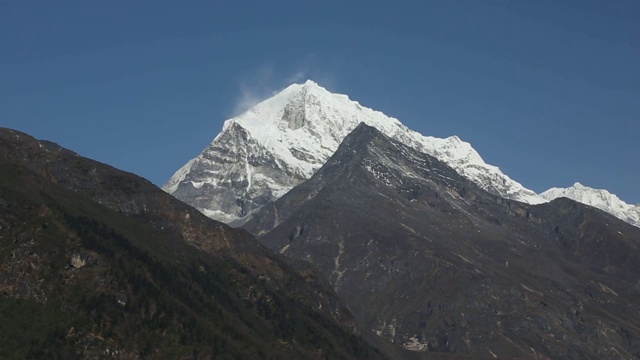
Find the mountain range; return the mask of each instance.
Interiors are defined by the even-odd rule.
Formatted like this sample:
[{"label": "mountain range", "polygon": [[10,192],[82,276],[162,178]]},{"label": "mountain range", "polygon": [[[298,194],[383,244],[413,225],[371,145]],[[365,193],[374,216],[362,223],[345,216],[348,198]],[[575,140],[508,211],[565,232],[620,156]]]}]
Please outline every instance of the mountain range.
[{"label": "mountain range", "polygon": [[293,84],[272,97],[258,104],[239,116],[225,121],[223,129],[203,152],[180,168],[162,188],[169,193],[195,207],[210,217],[228,223],[241,224],[250,212],[281,196],[313,175],[335,151],[346,135],[362,122],[376,128],[385,134],[417,150],[436,157],[485,190],[504,198],[537,205],[562,195],[598,208],[640,227],[640,207],[627,204],[605,190],[582,188],[577,192],[574,187],[561,191],[551,189],[538,195],[501,172],[499,168],[486,163],[470,144],[455,136],[444,139],[425,136],[409,129],[396,119],[360,105],[345,95],[332,93],[311,80],[302,84]]},{"label": "mountain range", "polygon": [[486,164],[472,147],[455,136],[445,139],[424,136],[405,127],[398,120],[362,106],[345,95],[331,93],[311,80],[301,85],[295,83],[273,97],[262,102],[238,117],[226,121],[222,131],[204,151],[176,172],[163,188],[178,198],[194,206],[213,218],[228,222],[244,217],[252,210],[278,198],[295,186],[312,176],[335,151],[346,135],[361,122],[376,127],[391,137],[442,160],[484,188],[507,198],[533,203],[542,202],[533,191],[526,189],[505,175],[496,167]]},{"label": "mountain range", "polygon": [[138,176],[83,157],[55,144],[7,128],[0,131],[0,358],[307,359],[640,359],[640,231],[636,209],[607,192],[576,184],[567,190],[555,188],[537,195],[484,161],[471,145],[454,136],[441,139],[420,135],[393,119],[309,81],[291,86],[238,117],[226,121],[223,130],[203,152],[180,169],[161,190]]}]

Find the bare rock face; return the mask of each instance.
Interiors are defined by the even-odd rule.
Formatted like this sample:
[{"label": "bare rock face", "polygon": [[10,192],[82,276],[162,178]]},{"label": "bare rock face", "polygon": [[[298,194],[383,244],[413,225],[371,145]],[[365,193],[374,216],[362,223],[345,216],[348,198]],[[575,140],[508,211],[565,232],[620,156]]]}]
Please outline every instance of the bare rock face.
[{"label": "bare rock face", "polygon": [[282,195],[279,189],[283,187],[290,188],[301,182],[303,178],[285,165],[279,162],[273,154],[262,147],[246,130],[236,123],[231,123],[227,129],[193,162],[189,169],[188,180],[184,180],[177,184],[171,195],[193,206],[212,218],[228,222],[243,217],[250,211]]},{"label": "bare rock face", "polygon": [[314,176],[279,199],[261,208],[244,226],[269,248],[291,258],[309,261],[317,267],[372,337],[383,338],[414,352],[428,354],[436,353],[487,358],[578,359],[632,359],[640,356],[640,308],[637,300],[640,295],[640,230],[604,212],[568,199],[558,199],[546,204],[530,205],[496,196],[463,177],[445,163],[402,144],[365,125],[360,125],[344,141],[338,150]]}]

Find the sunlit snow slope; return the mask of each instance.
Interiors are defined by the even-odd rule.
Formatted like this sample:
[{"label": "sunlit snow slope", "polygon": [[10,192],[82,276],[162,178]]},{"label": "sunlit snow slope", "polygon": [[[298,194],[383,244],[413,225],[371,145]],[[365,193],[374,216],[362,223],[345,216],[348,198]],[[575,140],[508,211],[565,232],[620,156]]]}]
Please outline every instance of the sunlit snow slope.
[{"label": "sunlit snow slope", "polygon": [[501,172],[497,167],[486,164],[470,144],[454,136],[444,139],[424,136],[407,128],[396,119],[374,110],[362,106],[345,95],[331,93],[311,80],[303,84],[291,85],[273,97],[264,101],[237,117],[225,121],[222,131],[202,153],[179,169],[163,188],[178,198],[194,206],[207,215],[218,220],[230,222],[246,216],[250,211],[278,198],[292,188],[310,177],[333,153],[346,135],[362,122],[374,127],[387,135],[445,162],[463,175],[490,192],[506,198],[529,203],[544,202],[532,191],[527,189]]}]

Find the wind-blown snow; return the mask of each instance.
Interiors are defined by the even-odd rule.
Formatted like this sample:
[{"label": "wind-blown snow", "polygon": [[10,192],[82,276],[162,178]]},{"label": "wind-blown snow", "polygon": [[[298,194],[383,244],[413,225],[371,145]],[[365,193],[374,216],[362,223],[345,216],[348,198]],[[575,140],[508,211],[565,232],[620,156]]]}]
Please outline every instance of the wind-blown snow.
[{"label": "wind-blown snow", "polygon": [[538,195],[547,202],[557,198],[565,197],[584,204],[589,205],[609,213],[630,224],[640,227],[640,206],[636,206],[628,204],[620,199],[615,195],[603,189],[596,189],[588,187],[576,182],[573,186],[566,188],[552,188]]},{"label": "wind-blown snow", "polygon": [[[443,139],[422,135],[409,129],[394,118],[363,106],[344,95],[332,93],[310,80],[302,84],[291,85],[273,97],[258,104],[239,116],[225,121],[222,131],[205,151],[180,169],[164,186],[165,190],[188,202],[211,216],[223,220],[245,216],[247,212],[281,196],[296,185],[312,176],[336,150],[346,135],[361,122],[376,128],[385,134],[420,151],[436,157],[488,191],[509,199],[535,204],[543,202],[533,191],[527,189],[501,172],[497,167],[485,163],[478,153],[467,143],[455,136]],[[237,207],[221,203],[235,200],[222,197],[219,193],[232,188],[238,203]],[[216,199],[207,203],[206,196]],[[211,186],[201,186],[206,182]]]}]

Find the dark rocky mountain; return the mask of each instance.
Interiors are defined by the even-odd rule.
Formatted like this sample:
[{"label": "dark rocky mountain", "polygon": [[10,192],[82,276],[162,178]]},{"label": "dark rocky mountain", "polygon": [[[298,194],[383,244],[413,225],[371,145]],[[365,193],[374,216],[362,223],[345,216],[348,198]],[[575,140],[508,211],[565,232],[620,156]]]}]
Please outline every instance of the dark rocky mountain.
[{"label": "dark rocky mountain", "polygon": [[0,128],[0,358],[95,359],[107,358],[122,359],[146,358],[183,359],[381,358],[380,353],[357,335],[351,315],[311,268],[297,272],[257,242],[247,232],[213,221],[139,177],[82,157],[49,142],[37,140],[17,131]]},{"label": "dark rocky mountain", "polygon": [[312,178],[250,216],[244,227],[257,236],[262,243],[281,254],[313,263],[330,283],[359,323],[374,337],[379,336],[423,356],[453,354],[484,358],[579,359],[639,359],[640,353],[640,230],[600,210],[563,198],[542,205],[530,205],[502,198],[484,191],[443,163],[398,142],[361,123],[345,140],[336,152]]}]

